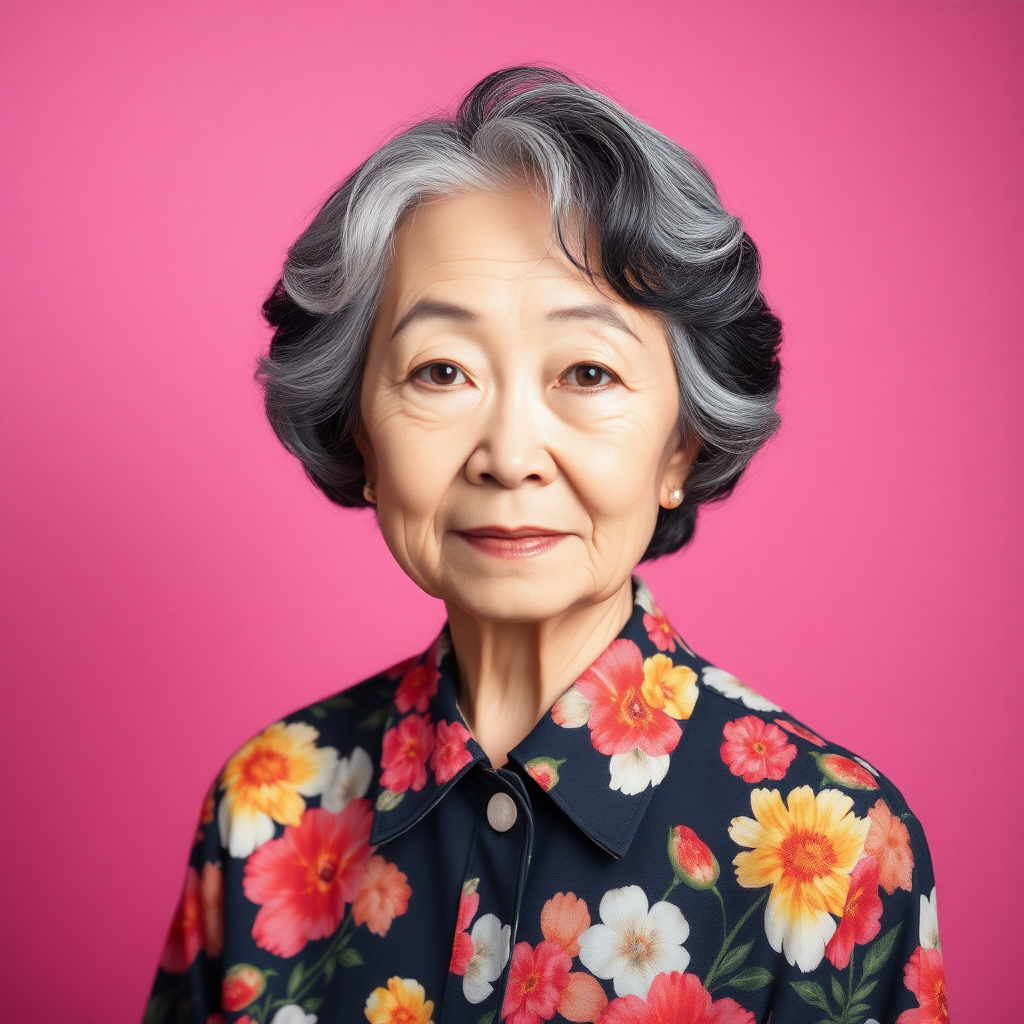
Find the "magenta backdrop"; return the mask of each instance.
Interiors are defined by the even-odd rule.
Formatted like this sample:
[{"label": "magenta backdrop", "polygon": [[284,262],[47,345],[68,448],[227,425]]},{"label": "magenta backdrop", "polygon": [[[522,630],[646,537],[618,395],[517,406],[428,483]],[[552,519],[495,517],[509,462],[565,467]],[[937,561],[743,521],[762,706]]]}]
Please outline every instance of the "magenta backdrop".
[{"label": "magenta backdrop", "polygon": [[367,515],[334,509],[312,489],[265,425],[250,371],[265,337],[257,312],[290,242],[331,185],[399,125],[455,98],[481,75],[510,62],[553,61],[580,74],[701,156],[763,250],[768,294],[787,324],[784,429],[728,504],[703,516],[693,550],[648,567],[645,575],[692,645],[892,775],[925,825],[935,861],[954,1022],[1016,1020],[1022,955],[1020,751],[1022,450],[1020,288],[1024,5],[1014,4],[415,3],[8,4],[3,10],[0,92],[3,97],[4,524],[3,905],[3,1019],[13,1022],[137,1021],[175,901],[203,792],[231,750],[270,720],[425,646],[444,613],[399,572]]}]

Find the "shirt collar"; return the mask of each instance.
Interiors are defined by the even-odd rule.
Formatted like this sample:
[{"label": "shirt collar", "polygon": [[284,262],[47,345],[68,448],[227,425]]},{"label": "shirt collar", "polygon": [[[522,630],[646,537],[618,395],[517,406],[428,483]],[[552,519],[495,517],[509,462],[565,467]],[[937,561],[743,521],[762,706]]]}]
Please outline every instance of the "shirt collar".
[{"label": "shirt collar", "polygon": [[[616,639],[560,697],[509,755],[595,843],[618,858],[626,853],[657,785],[664,779],[697,696],[699,660],[665,618],[641,578],[633,576],[634,604],[631,616]],[[375,808],[370,844],[381,844],[414,826],[475,763],[489,764],[486,755],[471,734],[457,706],[458,672],[447,624],[429,650],[403,666],[385,724],[382,751],[371,794]]]}]

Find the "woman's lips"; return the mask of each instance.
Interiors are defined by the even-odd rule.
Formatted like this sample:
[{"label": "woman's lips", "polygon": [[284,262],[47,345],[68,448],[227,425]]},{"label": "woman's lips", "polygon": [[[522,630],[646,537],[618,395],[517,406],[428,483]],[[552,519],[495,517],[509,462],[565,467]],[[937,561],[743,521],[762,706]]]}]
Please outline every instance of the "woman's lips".
[{"label": "woman's lips", "polygon": [[527,526],[515,528],[506,528],[495,525],[456,532],[471,546],[482,553],[495,557],[510,559],[531,557],[547,551],[569,535],[539,527]]}]

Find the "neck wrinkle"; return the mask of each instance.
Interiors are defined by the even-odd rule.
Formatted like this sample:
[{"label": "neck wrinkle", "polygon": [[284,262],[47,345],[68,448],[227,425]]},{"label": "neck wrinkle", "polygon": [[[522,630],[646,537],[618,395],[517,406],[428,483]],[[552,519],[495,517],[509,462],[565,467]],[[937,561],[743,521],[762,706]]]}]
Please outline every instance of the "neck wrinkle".
[{"label": "neck wrinkle", "polygon": [[610,599],[569,611],[544,622],[509,623],[477,619],[452,604],[448,606],[449,626],[460,678],[457,705],[471,732],[496,768],[505,763],[508,754],[533,728],[560,695],[586,670],[621,632],[633,611],[633,584],[629,578]]}]

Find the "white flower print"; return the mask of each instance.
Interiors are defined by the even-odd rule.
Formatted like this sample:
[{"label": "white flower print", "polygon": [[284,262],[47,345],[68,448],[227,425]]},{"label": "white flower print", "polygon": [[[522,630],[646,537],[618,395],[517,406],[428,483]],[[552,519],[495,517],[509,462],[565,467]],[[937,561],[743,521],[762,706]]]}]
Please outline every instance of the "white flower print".
[{"label": "white flower print", "polygon": [[624,795],[637,795],[649,786],[657,786],[664,778],[670,765],[670,755],[666,754],[657,756],[648,755],[638,747],[628,753],[611,755],[610,760],[610,789],[621,791]]},{"label": "white flower print", "polygon": [[919,933],[919,944],[926,949],[940,949],[938,926],[936,895],[936,890],[934,885],[929,898],[922,894],[920,898]]},{"label": "white flower print", "polygon": [[318,1017],[314,1014],[308,1014],[299,1006],[295,1004],[291,1004],[282,1007],[277,1011],[272,1019],[271,1024],[317,1024]]},{"label": "white flower print", "polygon": [[340,812],[352,799],[364,797],[369,789],[374,770],[372,761],[368,753],[363,748],[356,746],[350,756],[339,759],[337,767],[330,782],[322,795],[321,806],[325,809],[334,813]]},{"label": "white flower print", "polygon": [[591,709],[589,701],[574,685],[567,690],[553,705],[551,711],[552,719],[559,725],[565,728],[577,728],[587,724]]},{"label": "white flower print", "polygon": [[771,702],[743,683],[734,676],[723,669],[708,665],[702,669],[702,678],[705,685],[729,698],[739,699],[745,706],[753,710],[777,712],[782,710],[779,706]]},{"label": "white flower print", "polygon": [[499,978],[510,956],[510,925],[501,925],[497,915],[487,914],[482,916],[474,923],[470,936],[474,951],[468,963],[463,980],[463,989],[466,999],[473,1004],[482,1002],[489,997],[493,989],[493,982]]},{"label": "white flower print", "polygon": [[689,936],[689,925],[678,907],[668,902],[658,902],[648,909],[648,898],[641,887],[633,885],[607,891],[602,898],[599,909],[601,924],[591,925],[579,938],[579,956],[583,966],[598,978],[612,980],[616,996],[634,995],[645,999],[654,976],[663,972],[685,971],[691,957],[682,944]]}]

